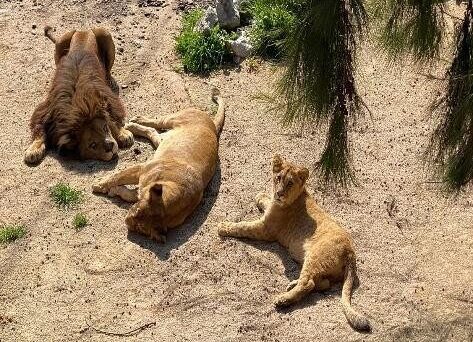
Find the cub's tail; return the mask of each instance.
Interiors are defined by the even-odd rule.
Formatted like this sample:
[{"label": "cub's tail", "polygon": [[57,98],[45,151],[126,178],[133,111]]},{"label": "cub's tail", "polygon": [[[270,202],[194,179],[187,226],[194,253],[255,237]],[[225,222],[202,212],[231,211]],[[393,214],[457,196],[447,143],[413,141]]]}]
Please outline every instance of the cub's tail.
[{"label": "cub's tail", "polygon": [[371,327],[370,323],[367,318],[363,315],[354,310],[351,305],[351,297],[356,275],[356,268],[355,257],[353,256],[347,264],[345,270],[345,274],[344,281],[342,289],[342,295],[341,299],[344,313],[348,322],[355,330],[364,331],[371,331]]},{"label": "cub's tail", "polygon": [[44,27],[44,35],[48,38],[54,43],[56,44],[56,39],[53,34],[53,28],[50,26],[48,25]]},{"label": "cub's tail", "polygon": [[218,106],[217,112],[214,118],[214,123],[217,131],[217,135],[219,136],[222,130],[224,124],[225,118],[225,105],[224,101],[220,95],[220,93],[218,89],[214,88],[212,91],[212,100],[219,105]]}]

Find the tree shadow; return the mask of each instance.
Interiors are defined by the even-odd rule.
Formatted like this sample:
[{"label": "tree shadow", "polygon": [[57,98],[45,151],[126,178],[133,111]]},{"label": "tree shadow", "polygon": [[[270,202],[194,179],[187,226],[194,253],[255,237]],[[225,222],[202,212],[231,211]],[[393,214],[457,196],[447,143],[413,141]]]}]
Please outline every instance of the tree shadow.
[{"label": "tree shadow", "polygon": [[149,250],[155,254],[160,260],[168,260],[171,251],[177,249],[191,238],[206,220],[218,196],[221,183],[221,175],[220,158],[217,162],[215,174],[205,190],[202,201],[190,216],[186,220],[182,225],[174,229],[169,230],[167,234],[167,240],[165,244],[158,243],[142,235],[132,232],[128,232],[128,240],[135,243],[141,247]]},{"label": "tree shadow", "polygon": [[95,173],[101,171],[111,171],[115,169],[118,164],[118,157],[108,162],[103,161],[91,160],[80,160],[62,157],[56,153],[56,158],[64,169],[82,174],[88,174]]}]

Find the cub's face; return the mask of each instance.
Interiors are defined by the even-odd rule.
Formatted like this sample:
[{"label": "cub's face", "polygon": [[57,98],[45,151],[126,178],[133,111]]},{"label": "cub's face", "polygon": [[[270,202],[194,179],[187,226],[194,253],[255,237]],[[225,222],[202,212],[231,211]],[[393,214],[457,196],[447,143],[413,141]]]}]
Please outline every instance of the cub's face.
[{"label": "cub's face", "polygon": [[131,207],[125,219],[129,231],[138,233],[149,237],[158,242],[165,242],[165,230],[160,228],[160,224],[164,215],[163,190],[162,184],[154,183],[150,187],[145,188],[141,191],[140,200]]},{"label": "cub's face", "polygon": [[95,118],[84,125],[79,136],[78,148],[81,159],[92,159],[96,160],[109,161],[117,157],[118,146],[110,131],[107,121],[103,118]]},{"label": "cub's face", "polygon": [[297,199],[304,190],[306,181],[309,175],[308,169],[304,167],[299,167],[284,161],[279,155],[275,155],[273,159],[273,180],[274,202],[281,205],[290,205]]}]

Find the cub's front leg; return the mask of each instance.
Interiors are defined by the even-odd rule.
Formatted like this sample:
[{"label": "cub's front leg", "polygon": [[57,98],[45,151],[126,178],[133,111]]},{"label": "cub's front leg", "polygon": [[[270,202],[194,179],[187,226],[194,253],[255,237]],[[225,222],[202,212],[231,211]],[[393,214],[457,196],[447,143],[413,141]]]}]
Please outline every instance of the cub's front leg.
[{"label": "cub's front leg", "polygon": [[117,187],[123,185],[130,185],[138,183],[141,172],[143,165],[136,165],[115,173],[110,176],[106,177],[97,183],[92,186],[92,192],[97,193],[108,194],[111,188]]},{"label": "cub's front leg", "polygon": [[117,186],[109,189],[108,194],[109,197],[113,197],[117,196],[121,198],[123,200],[130,203],[136,203],[138,200],[138,190],[136,189],[128,189],[127,187],[123,186]]},{"label": "cub's front leg", "polygon": [[264,223],[263,219],[259,219],[259,220],[247,222],[240,222],[236,223],[230,222],[221,222],[218,227],[218,234],[221,236],[228,236],[235,237],[248,238],[258,240],[264,240],[271,241],[275,239],[269,234]]}]

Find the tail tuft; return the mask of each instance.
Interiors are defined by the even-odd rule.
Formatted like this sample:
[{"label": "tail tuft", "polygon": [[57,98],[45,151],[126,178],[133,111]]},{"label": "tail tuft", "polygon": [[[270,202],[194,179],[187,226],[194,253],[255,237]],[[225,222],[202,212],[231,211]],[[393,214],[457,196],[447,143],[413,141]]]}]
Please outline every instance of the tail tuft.
[{"label": "tail tuft", "polygon": [[371,326],[369,320],[363,315],[354,310],[351,305],[351,298],[353,287],[355,281],[356,275],[356,268],[355,259],[353,255],[352,260],[347,263],[345,273],[345,277],[342,289],[342,299],[343,311],[349,324],[356,330],[360,331],[364,331],[368,332],[371,331]]},{"label": "tail tuft", "polygon": [[53,33],[54,29],[51,26],[47,25],[44,28],[44,35],[52,41],[52,42],[56,43],[56,40],[54,36],[53,37]]},{"label": "tail tuft", "polygon": [[214,123],[216,128],[217,134],[219,136],[222,130],[224,124],[225,118],[225,104],[223,99],[221,98],[219,89],[213,88],[212,91],[212,100],[216,103],[218,104],[218,109],[214,119]]}]

